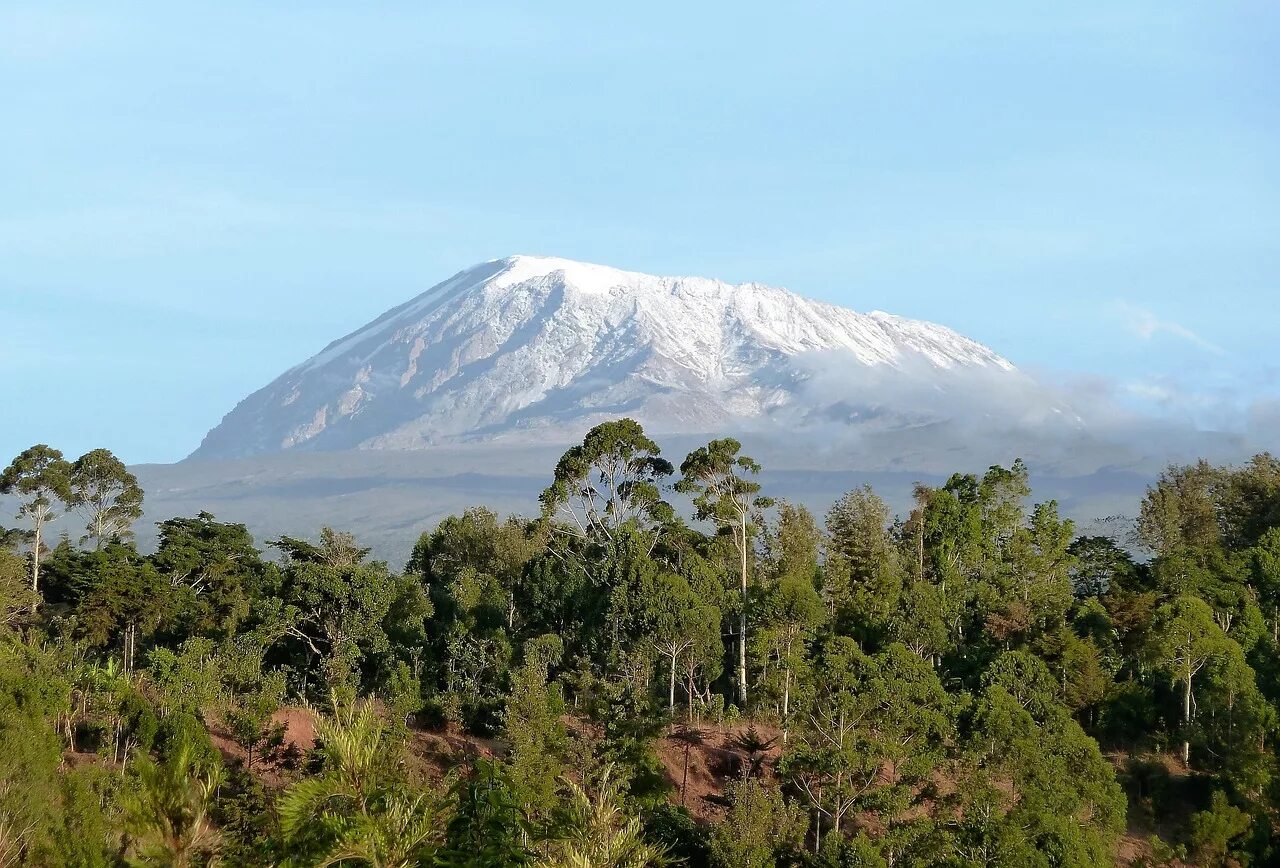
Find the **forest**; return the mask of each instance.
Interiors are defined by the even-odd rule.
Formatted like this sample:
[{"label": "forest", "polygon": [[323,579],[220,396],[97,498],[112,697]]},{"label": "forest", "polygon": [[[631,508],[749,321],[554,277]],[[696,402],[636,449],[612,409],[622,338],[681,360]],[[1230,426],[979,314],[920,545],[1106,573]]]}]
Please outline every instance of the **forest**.
[{"label": "forest", "polygon": [[673,464],[633,419],[601,423],[549,469],[538,516],[503,516],[478,505],[422,534],[405,565],[382,563],[340,528],[258,542],[245,527],[204,513],[159,522],[157,543],[141,552],[132,537],[145,497],[127,466],[104,448],[72,460],[46,444],[26,449],[0,475],[10,529],[0,529],[0,865],[617,867],[1280,865],[1276,840],[1280,682],[1280,460],[1264,453],[1241,466],[1175,465],[1153,482],[1126,537],[1079,536],[1054,502],[1036,502],[1023,461],[914,488],[909,512],[896,516],[870,486],[845,493],[824,516],[770,497],[738,440],[715,439]]}]

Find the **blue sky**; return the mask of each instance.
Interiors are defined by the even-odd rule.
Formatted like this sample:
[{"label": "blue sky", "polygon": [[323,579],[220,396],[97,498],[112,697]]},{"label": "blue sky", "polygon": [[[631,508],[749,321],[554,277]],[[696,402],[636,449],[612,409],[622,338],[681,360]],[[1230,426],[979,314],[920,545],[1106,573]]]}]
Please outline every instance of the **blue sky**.
[{"label": "blue sky", "polygon": [[516,252],[560,255],[645,271],[769,282],[836,303],[940,321],[992,346],[1020,365],[1056,380],[1086,378],[1126,400],[1209,427],[1254,428],[1280,394],[1280,9],[1273,3],[593,3],[8,3],[0,11],[0,325],[0,454],[44,440],[74,454],[104,444],[131,461],[177,460],[239,399],[335,338],[471,263]]}]

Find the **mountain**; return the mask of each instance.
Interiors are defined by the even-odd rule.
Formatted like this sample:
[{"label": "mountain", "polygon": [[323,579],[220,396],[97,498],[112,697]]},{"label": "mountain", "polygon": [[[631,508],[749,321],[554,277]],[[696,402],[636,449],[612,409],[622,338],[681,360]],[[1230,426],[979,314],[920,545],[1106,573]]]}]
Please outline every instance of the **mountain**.
[{"label": "mountain", "polygon": [[[995,352],[944,327],[878,312],[864,314],[755,283],[736,285],[706,278],[658,277],[563,259],[515,256],[470,267],[334,343],[242,401],[203,441],[192,459],[238,458],[289,451],[398,450],[491,441],[541,443],[571,440],[596,421],[625,414],[639,418],[655,434],[773,429],[782,433],[826,428],[889,431],[953,421],[956,414],[1063,413],[1033,382]],[[1011,396],[1003,406],[991,406],[992,396]]]},{"label": "mountain", "polygon": [[1090,390],[1053,388],[1020,371],[995,352],[944,327],[879,313],[860,313],[757,284],[733,285],[710,279],[657,277],[560,259],[515,256],[469,268],[334,343],[239,403],[186,462],[135,468],[147,494],[141,540],[156,520],[208,510],[223,520],[246,523],[261,541],[287,534],[308,538],[325,524],[354,532],[380,556],[402,564],[418,534],[469,505],[485,504],[504,513],[535,514],[558,457],[595,422],[625,414],[639,418],[674,463],[709,438],[733,434],[765,468],[759,479],[768,493],[823,513],[845,490],[872,483],[897,511],[909,509],[913,483],[939,484],[955,471],[982,473],[989,465],[1024,458],[1032,468],[1036,497],[1051,498],[1084,529],[1100,517],[1134,514],[1145,487],[1168,462],[1240,460],[1251,452],[1239,438],[1130,415]]}]

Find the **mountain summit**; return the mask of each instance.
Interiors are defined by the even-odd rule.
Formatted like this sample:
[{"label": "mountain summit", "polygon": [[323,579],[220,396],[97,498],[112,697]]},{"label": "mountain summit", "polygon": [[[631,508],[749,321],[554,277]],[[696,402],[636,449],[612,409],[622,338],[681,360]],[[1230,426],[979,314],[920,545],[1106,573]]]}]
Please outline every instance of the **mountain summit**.
[{"label": "mountain summit", "polygon": [[[758,426],[905,426],[941,420],[944,406],[978,374],[984,382],[1027,382],[1011,364],[991,350],[944,327],[876,312],[865,314],[754,283],[734,285],[706,278],[659,277],[557,258],[514,256],[469,268],[339,340],[242,401],[205,439],[192,458],[232,458],[289,450],[414,449],[438,444],[493,440],[570,440],[599,420],[631,414],[655,432],[723,432]],[[910,406],[895,406],[894,395],[917,396]]]}]

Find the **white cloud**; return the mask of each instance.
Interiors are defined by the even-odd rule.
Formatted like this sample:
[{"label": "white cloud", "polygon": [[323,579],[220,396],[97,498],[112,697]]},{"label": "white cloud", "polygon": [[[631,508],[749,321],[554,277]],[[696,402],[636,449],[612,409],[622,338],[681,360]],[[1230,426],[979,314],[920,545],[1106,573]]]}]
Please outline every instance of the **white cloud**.
[{"label": "white cloud", "polygon": [[804,397],[801,406],[825,408],[797,419],[783,407],[769,419],[791,438],[814,437],[826,448],[849,451],[864,468],[889,469],[908,466],[945,472],[958,466],[983,466],[1021,456],[1041,470],[1082,475],[1111,467],[1154,473],[1171,461],[1184,462],[1203,457],[1213,461],[1239,461],[1265,445],[1269,426],[1280,417],[1280,403],[1251,405],[1250,397],[1229,387],[1181,382],[1171,377],[1123,381],[1099,375],[1069,377],[1044,371],[1006,372],[980,368],[937,369],[926,361],[904,357],[893,367],[867,369],[839,351],[807,354],[799,360],[808,374],[796,388]]},{"label": "white cloud", "polygon": [[127,32],[118,14],[102,14],[90,4],[84,8],[53,8],[56,4],[36,3],[7,4],[0,11],[0,61],[9,60],[23,64],[57,62],[103,46],[115,44]]},{"label": "white cloud", "polygon": [[403,237],[418,239],[436,234],[452,219],[449,211],[430,201],[410,200],[374,203],[320,204],[303,200],[284,201],[215,190],[152,189],[124,200],[87,203],[77,207],[0,213],[0,260],[30,257],[65,260],[72,249],[79,259],[102,258],[113,262],[130,259],[153,263],[160,257],[187,256],[197,253],[221,253],[255,244],[296,244],[299,237],[318,245],[355,233],[374,238]]},{"label": "white cloud", "polygon": [[1144,340],[1149,340],[1158,334],[1167,334],[1181,339],[1215,355],[1229,355],[1225,349],[1201,336],[1191,329],[1178,323],[1162,319],[1153,312],[1124,301],[1117,301],[1114,306],[1117,313],[1123,318],[1128,329],[1135,335]]}]

